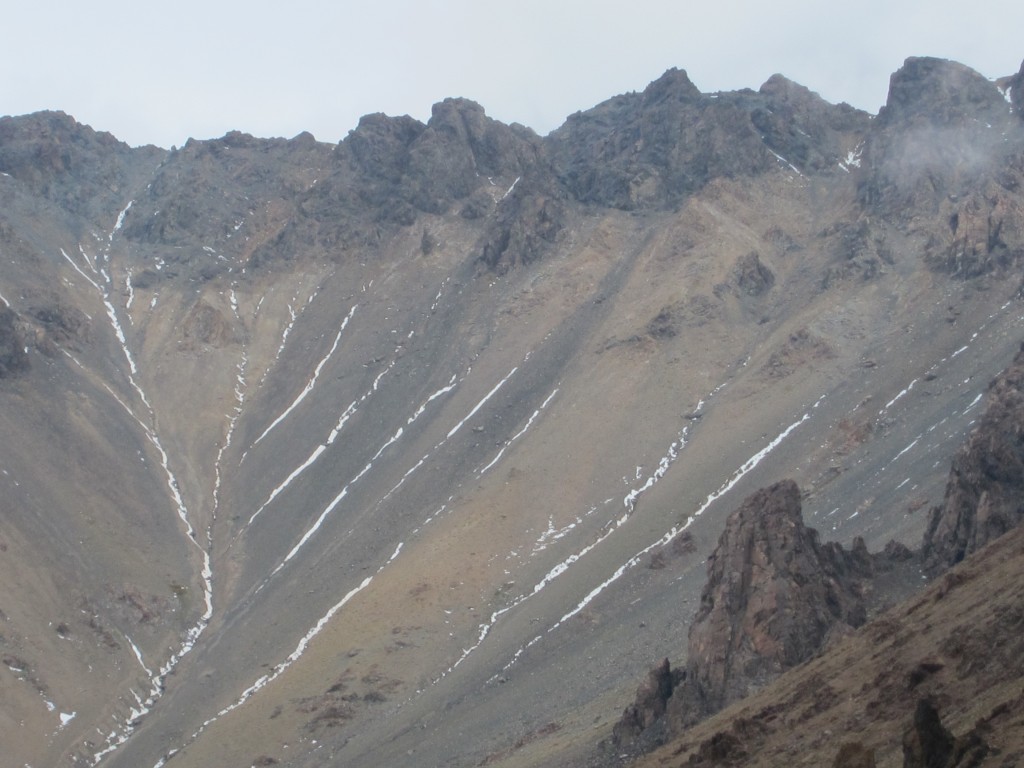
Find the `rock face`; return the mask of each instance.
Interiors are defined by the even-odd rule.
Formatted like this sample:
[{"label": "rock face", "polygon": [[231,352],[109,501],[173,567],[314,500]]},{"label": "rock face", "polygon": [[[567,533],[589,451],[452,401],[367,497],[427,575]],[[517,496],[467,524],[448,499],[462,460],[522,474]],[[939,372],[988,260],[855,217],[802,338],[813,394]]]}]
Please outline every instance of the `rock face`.
[{"label": "rock face", "polygon": [[776,75],[757,92],[747,91],[709,95],[701,94],[683,70],[671,69],[641,92],[615,97],[585,112],[575,114],[548,138],[556,171],[571,193],[581,201],[628,210],[671,207],[716,177],[732,178],[763,173],[781,163],[795,169],[818,169],[838,163],[844,133],[865,128],[869,116],[846,105],[832,106],[811,91]]},{"label": "rock face", "polygon": [[911,724],[904,733],[903,742],[904,768],[967,768],[980,765],[989,752],[989,748],[976,727],[960,738],[956,738],[942,723],[938,710],[932,702],[922,698],[917,704]]},{"label": "rock face", "polygon": [[922,557],[926,570],[933,575],[940,573],[1018,524],[1024,517],[1024,382],[1024,345],[1013,363],[989,385],[986,411],[967,442],[954,459],[942,504],[932,508],[922,546]]},{"label": "rock face", "polygon": [[818,655],[835,638],[864,623],[867,617],[863,589],[875,566],[862,540],[857,539],[851,552],[834,543],[820,544],[817,532],[802,523],[800,489],[793,480],[785,480],[753,493],[729,518],[715,550],[708,560],[708,579],[701,596],[701,606],[690,629],[688,659],[685,670],[671,670],[667,659],[649,673],[648,680],[639,688],[635,703],[627,708],[612,734],[618,744],[629,743],[665,712],[671,730],[686,727],[767,685],[784,671]]},{"label": "rock face", "polygon": [[[967,278],[1006,268],[1024,256],[1024,212],[1016,202],[1015,190],[1020,187],[1024,174],[1018,158],[1019,144],[1012,137],[1019,122],[997,86],[972,69],[957,63],[936,58],[910,58],[891,78],[888,99],[877,119],[877,128],[864,143],[860,195],[866,212],[890,225],[909,226],[914,238],[919,240],[927,264],[936,271]],[[889,239],[883,228],[863,221],[857,226],[873,230],[868,240]],[[890,259],[882,246],[883,262]]]},{"label": "rock face", "polygon": [[[0,308],[0,494],[1,659],[9,654],[19,672],[0,670],[0,738],[13,765],[156,765],[173,749],[180,767],[260,764],[378,766],[485,764],[496,749],[578,744],[606,690],[635,687],[654,655],[636,633],[681,645],[705,576],[700,566],[744,491],[791,476],[813,488],[815,509],[841,539],[919,536],[927,516],[906,513],[939,500],[948,464],[981,409],[963,410],[1016,350],[1024,193],[1024,124],[999,86],[950,63],[913,59],[897,77],[884,120],[823,99],[778,75],[756,90],[702,94],[681,70],[580,113],[547,138],[491,119],[463,98],[439,102],[428,121],[369,114],[340,144],[233,133],[174,149],[132,148],[55,112],[0,120]],[[799,520],[800,493],[788,483],[763,492],[732,520],[713,562],[689,665],[655,669],[618,732],[624,741],[682,723],[760,686],[861,621],[867,552],[821,545]],[[744,732],[707,741],[708,759],[742,760],[751,740]],[[963,638],[966,659],[1012,654],[981,636]],[[660,541],[693,513],[686,535]],[[58,711],[80,714],[59,729]]]},{"label": "rock face", "polygon": [[700,608],[690,630],[685,696],[676,708],[681,724],[718,710],[765,685],[787,669],[813,657],[824,647],[832,633],[864,623],[866,614],[860,581],[871,573],[871,561],[861,540],[850,553],[836,543],[819,544],[817,532],[803,525],[799,489],[794,481],[786,480],[754,493],[730,516],[717,547],[708,561],[708,580],[702,593]]}]

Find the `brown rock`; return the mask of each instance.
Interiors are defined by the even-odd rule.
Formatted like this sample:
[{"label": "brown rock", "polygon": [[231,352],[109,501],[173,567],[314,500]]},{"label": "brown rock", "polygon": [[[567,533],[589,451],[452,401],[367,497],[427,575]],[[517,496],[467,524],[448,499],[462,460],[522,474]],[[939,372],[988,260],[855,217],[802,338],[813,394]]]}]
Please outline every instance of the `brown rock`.
[{"label": "brown rock", "polygon": [[870,560],[846,551],[836,544],[820,545],[817,533],[802,523],[799,487],[790,479],[754,493],[730,516],[714,554],[708,559],[708,581],[702,593],[700,608],[689,633],[689,656],[685,692],[669,706],[681,724],[691,723],[761,688],[784,671],[820,653],[837,626],[858,627],[867,618],[859,580],[870,572]]},{"label": "brown rock", "polygon": [[922,558],[926,570],[934,576],[959,562],[966,556],[1001,535],[1024,519],[1024,414],[1024,345],[1011,365],[989,385],[987,407],[977,427],[954,459],[942,504],[932,509],[922,545]]},{"label": "brown rock", "polygon": [[757,252],[752,252],[737,260],[733,270],[736,284],[742,294],[757,296],[768,291],[775,283],[774,273],[762,263]]},{"label": "brown rock", "polygon": [[643,731],[664,715],[667,703],[677,682],[677,674],[671,668],[667,658],[650,670],[647,678],[638,688],[634,704],[627,707],[619,721],[613,728],[613,740],[616,745],[629,744]]},{"label": "brown rock", "polygon": [[955,741],[951,733],[943,727],[937,710],[933,704],[926,700],[920,700],[917,705],[912,724],[905,733],[903,741],[904,768],[946,768],[951,765]]}]

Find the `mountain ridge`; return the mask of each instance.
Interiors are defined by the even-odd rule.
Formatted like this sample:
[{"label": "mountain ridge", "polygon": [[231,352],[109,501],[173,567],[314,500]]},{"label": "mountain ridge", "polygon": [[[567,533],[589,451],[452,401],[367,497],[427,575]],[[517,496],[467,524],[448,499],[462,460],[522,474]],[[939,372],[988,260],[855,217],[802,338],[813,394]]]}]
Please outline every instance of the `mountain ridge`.
[{"label": "mountain ridge", "polygon": [[[774,77],[758,92],[698,95],[682,72],[582,113],[547,138],[493,121],[467,100],[442,101],[428,122],[370,115],[339,145],[233,134],[173,150],[131,149],[55,114],[0,120],[0,295],[6,308],[0,347],[14,357],[3,387],[4,579],[16,587],[4,605],[3,733],[34,733],[17,741],[21,762],[120,765],[250,765],[259,758],[291,764],[473,764],[531,734],[526,749],[568,749],[622,709],[609,692],[627,690],[650,661],[638,624],[666,651],[689,617],[659,608],[681,589],[697,599],[701,566],[732,499],[771,477],[795,475],[809,494],[809,515],[829,520],[839,537],[915,539],[926,523],[915,511],[942,495],[942,470],[971,422],[978,385],[1003,367],[1020,337],[1017,270],[1024,240],[1020,115],[993,84],[950,63],[909,61],[899,82],[952,80],[934,109],[907,100],[913,121],[946,126],[968,147],[981,135],[987,156],[923,154],[910,173],[897,149],[907,129],[898,114],[873,120]],[[960,88],[1007,112],[990,130],[970,121]],[[685,530],[695,549],[672,549]],[[659,555],[667,568],[641,568]]]}]

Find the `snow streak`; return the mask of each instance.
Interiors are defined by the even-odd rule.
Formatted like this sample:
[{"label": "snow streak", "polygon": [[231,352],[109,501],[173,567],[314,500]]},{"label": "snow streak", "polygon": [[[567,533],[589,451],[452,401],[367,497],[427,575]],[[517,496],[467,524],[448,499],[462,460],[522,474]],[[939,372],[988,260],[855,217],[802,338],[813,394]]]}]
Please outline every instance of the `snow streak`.
[{"label": "snow streak", "polygon": [[[104,747],[94,755],[94,764],[125,742],[133,731],[138,718],[146,714],[162,693],[164,681],[181,659],[190,652],[208,624],[213,612],[212,593],[212,570],[209,550],[199,543],[177,481],[156,429],[156,419],[154,410],[138,380],[138,370],[112,298],[114,285],[110,250],[114,236],[121,228],[132,203],[130,201],[119,214],[103,248],[93,260],[79,243],[79,250],[91,277],[61,248],[61,255],[98,293],[103,304],[111,327],[128,364],[127,380],[148,414],[148,424],[108,385],[104,385],[110,394],[139,425],[148,440],[159,456],[170,496],[189,539],[202,554],[203,563],[200,574],[203,582],[205,610],[195,625],[187,631],[181,646],[160,669],[156,675],[150,673],[137,646],[129,638],[128,642],[140,663],[151,679],[152,689],[145,701],[132,690],[138,708],[133,707],[127,721],[107,736]],[[129,296],[127,310],[134,296],[127,276]],[[72,360],[81,367],[81,363],[69,354]]]},{"label": "snow streak", "polygon": [[[376,376],[370,389],[358,399],[353,401],[342,413],[326,440],[315,448],[305,461],[292,471],[286,479],[273,490],[267,498],[248,520],[250,525],[276,497],[290,486],[292,482],[320,458],[335,441],[350,418],[354,415],[358,408],[378,390],[381,380],[395,365],[397,357]],[[427,404],[441,393],[435,393],[409,419],[407,424],[412,424],[425,409]],[[399,429],[399,434],[384,446],[390,445],[401,433]],[[382,448],[374,458],[380,455]]]},{"label": "snow streak", "polygon": [[358,305],[354,305],[343,321],[334,341],[330,349],[317,365],[312,376],[304,388],[288,408],[275,419],[254,442],[252,448],[258,444],[299,405],[314,388],[324,367],[337,348],[344,331],[354,314]]},{"label": "snow streak", "polygon": [[518,369],[517,365],[486,395],[476,405],[463,419],[450,430],[446,437],[448,439],[455,435],[468,420],[474,416],[487,401],[502,388],[502,387]]},{"label": "snow streak", "polygon": [[[379,566],[374,574],[365,578],[359,585],[351,589],[320,618],[303,636],[298,642],[294,650],[282,661],[244,690],[235,701],[204,722],[197,731],[192,734],[186,743],[192,743],[214,722],[245,704],[253,696],[278,678],[303,655],[312,641],[328,624],[345,605],[371,584],[374,578],[378,575],[399,556],[404,546],[404,542],[398,544],[395,550],[386,562]],[[153,766],[159,768],[179,750],[175,749],[170,751]]]},{"label": "snow streak", "polygon": [[[456,668],[483,643],[493,627],[501,617],[544,589],[549,584],[567,571],[570,567],[592,551],[627,522],[639,496],[661,479],[686,445],[689,426],[688,424],[670,445],[666,455],[659,462],[658,467],[641,487],[630,491],[623,500],[627,512],[611,524],[606,526],[597,538],[578,552],[572,554],[549,570],[547,574],[528,592],[521,594],[505,607],[494,612],[488,621],[479,625],[479,634],[475,644],[465,649],[459,659],[435,681],[440,680]],[[577,517],[577,521],[571,524],[560,533],[554,531],[553,524],[549,522],[549,530],[556,539],[582,521]],[[557,388],[534,415],[544,408],[557,392]],[[695,412],[700,412],[706,402],[702,399],[698,403]],[[724,385],[720,385],[708,397],[713,397]],[[542,544],[549,532],[545,532],[537,544]],[[546,545],[534,549],[534,553],[542,551]],[[595,511],[597,507],[592,507],[587,514],[588,515]],[[521,648],[513,660],[508,666],[522,653]],[[638,480],[640,475],[638,466]],[[638,559],[642,554],[633,559]]]},{"label": "snow streak", "polygon": [[606,588],[617,580],[630,568],[634,566],[647,554],[656,548],[668,544],[716,501],[727,493],[747,474],[752,470],[796,429],[811,417],[811,413],[824,399],[823,395],[800,419],[787,427],[763,449],[749,458],[721,487],[709,495],[705,501],[694,513],[690,515],[682,526],[674,526],[662,537],[636,554],[620,567],[606,580],[592,590],[577,605],[550,628],[548,632],[553,631],[581,611]]},{"label": "snow streak", "polygon": [[476,472],[478,477],[483,475],[499,461],[509,446],[523,435],[530,427],[559,391],[556,387],[551,393],[533,413],[528,420],[525,426],[517,433],[507,440],[494,458],[485,466]]}]

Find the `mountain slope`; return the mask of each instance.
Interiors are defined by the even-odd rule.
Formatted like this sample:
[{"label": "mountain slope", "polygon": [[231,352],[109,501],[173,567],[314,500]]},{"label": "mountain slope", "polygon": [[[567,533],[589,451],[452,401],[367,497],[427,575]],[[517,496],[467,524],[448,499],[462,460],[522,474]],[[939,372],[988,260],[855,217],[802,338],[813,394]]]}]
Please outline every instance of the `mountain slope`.
[{"label": "mountain slope", "polygon": [[969,734],[981,748],[973,765],[1012,765],[1021,758],[1023,726],[1020,715],[1020,638],[1021,598],[1019,584],[1024,530],[1018,527],[937,580],[918,596],[890,610],[822,656],[787,673],[771,687],[740,702],[690,730],[677,742],[632,764],[638,766],[713,765],[788,765],[797,760],[816,765],[833,765],[844,745],[857,745],[861,751],[872,751],[877,766],[904,766],[905,736],[914,723],[918,702],[928,701],[937,709],[943,727],[965,743]]},{"label": "mountain slope", "polygon": [[[60,114],[0,119],[0,294],[9,313],[2,320],[3,521],[0,567],[11,592],[2,599],[2,733],[15,737],[18,764],[189,765],[323,765],[518,763],[570,753],[618,715],[623,691],[680,636],[703,581],[703,559],[741,496],[784,475],[809,491],[804,514],[832,538],[917,541],[988,382],[1019,345],[1024,126],[996,85],[953,62],[910,60],[894,78],[890,102],[876,120],[775,76],[759,91],[701,95],[680,71],[574,117],[548,138],[494,121],[464,99],[437,104],[430,122],[370,115],[338,146],[233,134],[170,151],[129,148]],[[906,157],[924,127],[961,151]]]}]

